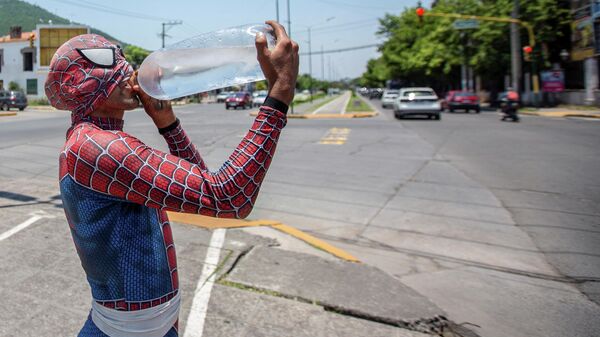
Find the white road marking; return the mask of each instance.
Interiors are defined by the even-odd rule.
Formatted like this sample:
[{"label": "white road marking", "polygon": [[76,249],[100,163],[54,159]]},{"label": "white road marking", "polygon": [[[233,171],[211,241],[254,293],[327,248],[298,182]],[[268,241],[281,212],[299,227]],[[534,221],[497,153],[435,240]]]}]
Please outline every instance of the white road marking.
[{"label": "white road marking", "polygon": [[208,247],[202,273],[198,282],[190,311],[185,328],[184,337],[201,337],[203,334],[204,325],[210,297],[216,274],[215,272],[219,262],[220,252],[225,240],[226,229],[216,229],[213,233]]},{"label": "white road marking", "polygon": [[312,114],[317,114],[326,108],[333,104],[339,102],[337,101],[344,97],[342,96],[340,96],[327,103],[320,107],[315,110]]},{"label": "white road marking", "polygon": [[343,106],[343,108],[341,114],[344,115],[346,113],[347,107],[352,97],[352,96],[351,92],[348,96],[348,97]]},{"label": "white road marking", "polygon": [[30,218],[22,223],[5,232],[1,234],[0,235],[0,241],[2,241],[10,237],[15,234],[31,225],[41,219],[46,217],[48,216],[40,215],[35,215]]}]

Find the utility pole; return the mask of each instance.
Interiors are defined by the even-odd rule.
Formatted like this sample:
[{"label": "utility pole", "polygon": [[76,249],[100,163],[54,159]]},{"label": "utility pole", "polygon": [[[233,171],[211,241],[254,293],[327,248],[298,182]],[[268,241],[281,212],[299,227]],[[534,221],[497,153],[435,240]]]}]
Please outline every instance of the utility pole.
[{"label": "utility pole", "polygon": [[168,26],[170,27],[176,25],[180,25],[184,22],[180,21],[170,21],[168,22],[163,22],[162,25],[162,33],[160,34],[162,41],[162,48],[166,47],[165,46],[165,37],[167,37],[166,31],[166,27]]},{"label": "utility pole", "polygon": [[288,29],[288,35],[291,39],[292,36],[291,23],[291,18],[290,11],[291,13],[290,6],[290,0],[287,0],[287,7]]},{"label": "utility pole", "polygon": [[324,82],[325,81],[324,66],[324,52],[323,45],[321,45],[321,70],[322,75],[321,78]]},{"label": "utility pole", "polygon": [[[514,21],[511,25],[511,58],[512,86],[515,91],[519,93],[521,92],[521,48],[520,29],[519,25]],[[515,20],[518,20],[520,15],[520,7],[519,0],[514,0],[514,5],[511,17]]]},{"label": "utility pole", "polygon": [[279,0],[276,0],[276,19],[278,23],[280,19],[279,14]]},{"label": "utility pole", "polygon": [[312,57],[311,38],[311,27],[308,27],[308,34],[309,54],[309,73],[310,93],[310,101],[312,104],[313,100],[313,86],[312,67]]},{"label": "utility pole", "polygon": [[[288,30],[287,32],[289,37],[292,38],[291,23],[291,19],[290,0],[287,0],[287,16]],[[294,106],[293,99],[290,105],[291,110],[291,114],[294,114]]]}]

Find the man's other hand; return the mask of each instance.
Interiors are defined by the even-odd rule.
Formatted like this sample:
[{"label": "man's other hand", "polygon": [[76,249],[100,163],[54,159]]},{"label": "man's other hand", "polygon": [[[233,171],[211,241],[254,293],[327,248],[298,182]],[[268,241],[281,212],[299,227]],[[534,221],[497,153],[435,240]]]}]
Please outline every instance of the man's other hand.
[{"label": "man's other hand", "polygon": [[263,34],[258,34],[256,38],[257,57],[262,70],[268,82],[270,91],[269,96],[279,100],[288,105],[292,102],[294,95],[299,66],[298,44],[290,39],[282,25],[275,21],[266,21],[272,27],[277,41],[276,46],[271,50],[269,50],[266,38]]},{"label": "man's other hand", "polygon": [[130,79],[132,87],[138,96],[147,114],[150,116],[157,128],[164,128],[170,125],[176,121],[176,118],[172,109],[171,102],[166,100],[160,100],[152,98],[141,89],[137,80],[137,72],[135,72]]}]

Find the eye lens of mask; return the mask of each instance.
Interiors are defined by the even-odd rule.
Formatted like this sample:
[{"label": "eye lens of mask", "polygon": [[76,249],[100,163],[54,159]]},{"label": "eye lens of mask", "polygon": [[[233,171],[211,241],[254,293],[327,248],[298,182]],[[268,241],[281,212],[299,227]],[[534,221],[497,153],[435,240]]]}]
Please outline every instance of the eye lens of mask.
[{"label": "eye lens of mask", "polygon": [[94,48],[92,49],[77,49],[80,55],[95,65],[102,67],[111,67],[115,65],[115,52],[114,48]]}]

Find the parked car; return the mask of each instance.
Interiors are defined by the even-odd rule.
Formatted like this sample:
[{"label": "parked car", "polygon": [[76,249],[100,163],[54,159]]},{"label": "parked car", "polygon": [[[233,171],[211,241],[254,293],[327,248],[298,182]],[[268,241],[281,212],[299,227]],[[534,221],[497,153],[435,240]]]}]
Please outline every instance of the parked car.
[{"label": "parked car", "polygon": [[224,91],[220,93],[216,96],[217,102],[218,103],[224,103],[228,97],[234,93],[235,92],[226,91]]},{"label": "parked car", "polygon": [[476,94],[472,92],[460,91],[449,91],[445,99],[442,103],[442,108],[451,112],[453,112],[456,110],[464,110],[468,113],[470,110],[474,110],[476,113],[480,113],[481,110],[480,105],[479,98]]},{"label": "parked car", "polygon": [[258,107],[264,104],[264,102],[267,97],[267,93],[266,92],[264,93],[260,93],[255,97],[253,99],[253,105],[254,107]]},{"label": "parked car", "polygon": [[0,91],[0,111],[7,111],[11,108],[17,108],[22,112],[28,105],[28,101],[26,96],[24,93],[17,91]]},{"label": "parked car", "polygon": [[258,96],[265,95],[265,97],[268,93],[268,91],[266,90],[258,90],[260,91],[255,91],[252,93],[252,97],[255,98]]},{"label": "parked car", "polygon": [[384,109],[393,107],[395,101],[399,94],[399,90],[386,90],[383,92],[382,99],[382,106]]},{"label": "parked car", "polygon": [[441,105],[438,97],[433,89],[429,88],[404,88],[401,89],[397,98],[394,103],[394,114],[396,118],[400,119],[410,115],[426,115],[429,119],[441,120]]},{"label": "parked car", "polygon": [[229,96],[225,101],[225,106],[227,110],[231,108],[235,108],[236,109],[239,107],[243,108],[243,109],[252,107],[253,102],[251,94],[247,92],[237,92]]}]

